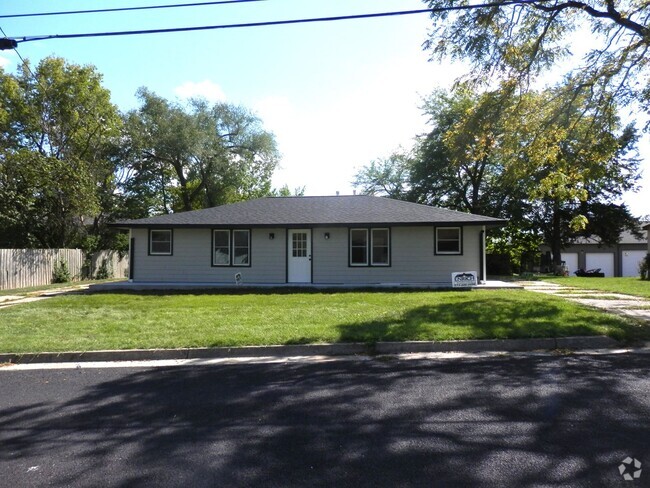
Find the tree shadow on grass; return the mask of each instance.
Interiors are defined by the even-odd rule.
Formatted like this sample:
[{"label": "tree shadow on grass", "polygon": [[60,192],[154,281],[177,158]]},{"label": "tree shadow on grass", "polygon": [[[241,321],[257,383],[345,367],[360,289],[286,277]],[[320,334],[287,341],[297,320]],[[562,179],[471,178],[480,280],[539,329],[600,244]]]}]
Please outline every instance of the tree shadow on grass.
[{"label": "tree shadow on grass", "polygon": [[[390,486],[608,486],[622,481],[616,466],[626,457],[633,456],[645,463],[650,461],[649,399],[637,393],[648,389],[646,355],[593,357],[536,357],[434,362],[343,361],[319,364],[268,364],[137,370],[79,370],[52,375],[47,385],[59,395],[46,400],[36,388],[17,397],[20,373],[4,373],[7,396],[0,398],[0,459],[5,481],[14,486],[42,485],[55,486],[335,486],[339,487]],[[30,466],[41,466],[37,471],[28,472]]]},{"label": "tree shadow on grass", "polygon": [[634,324],[606,314],[590,315],[587,322],[585,315],[570,313],[555,303],[543,300],[535,301],[520,301],[497,298],[483,299],[477,297],[471,301],[423,305],[410,309],[399,315],[380,320],[356,321],[339,325],[341,342],[366,342],[387,341],[473,339],[555,337],[590,335],[601,335],[606,332],[617,338],[627,338],[635,328]]}]

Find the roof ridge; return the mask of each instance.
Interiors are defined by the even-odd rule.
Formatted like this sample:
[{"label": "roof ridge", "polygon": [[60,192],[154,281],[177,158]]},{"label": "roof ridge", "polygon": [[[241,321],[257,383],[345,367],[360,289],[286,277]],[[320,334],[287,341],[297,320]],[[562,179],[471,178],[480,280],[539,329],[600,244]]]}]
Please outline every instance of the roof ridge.
[{"label": "roof ridge", "polygon": [[268,196],[221,205],[214,207],[147,218],[121,221],[129,225],[162,225],[166,223],[170,225],[299,225],[308,224],[313,225],[330,224],[334,225],[388,223],[396,225],[411,224],[465,222],[470,223],[500,223],[506,220],[391,198],[371,195],[329,195],[325,196]]}]

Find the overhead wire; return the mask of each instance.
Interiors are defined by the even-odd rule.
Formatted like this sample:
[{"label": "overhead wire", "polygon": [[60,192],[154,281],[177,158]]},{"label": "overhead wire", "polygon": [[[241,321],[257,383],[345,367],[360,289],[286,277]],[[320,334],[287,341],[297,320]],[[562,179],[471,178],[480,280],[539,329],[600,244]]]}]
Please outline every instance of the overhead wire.
[{"label": "overhead wire", "polygon": [[[23,64],[24,65],[26,64],[25,61],[20,54],[16,48],[13,48],[14,51],[18,56]],[[9,38],[8,37],[3,28],[0,25],[0,31],[5,38]],[[29,70],[29,67],[28,68]]]},{"label": "overhead wire", "polygon": [[[22,66],[37,83],[43,89],[44,93],[47,93],[47,88],[42,84],[40,80],[32,70],[29,65],[19,52],[15,46],[13,50],[22,62]],[[8,37],[3,28],[0,25],[0,31],[5,38]]]},{"label": "overhead wire", "polygon": [[0,19],[5,18],[20,18],[45,16],[68,15],[82,14],[103,13],[129,11],[174,8],[178,8],[202,6],[218,5],[244,3],[258,2],[267,0],[220,0],[218,1],[200,2],[177,4],[156,5],[150,6],[124,7],[111,8],[87,10],[61,11],[14,14],[10,14],[0,15]]},{"label": "overhead wire", "polygon": [[352,15],[270,21],[205,26],[183,27],[124,31],[117,31],[71,34],[61,34],[34,36],[20,36],[12,38],[18,42],[26,42],[55,39],[67,39],[122,36],[199,31],[223,29],[246,28],[285,25],[328,22],[399,16],[429,13],[429,14],[453,11],[471,10],[476,9],[540,3],[553,0],[508,0],[504,1],[496,1],[479,4],[453,6],[423,9]]}]

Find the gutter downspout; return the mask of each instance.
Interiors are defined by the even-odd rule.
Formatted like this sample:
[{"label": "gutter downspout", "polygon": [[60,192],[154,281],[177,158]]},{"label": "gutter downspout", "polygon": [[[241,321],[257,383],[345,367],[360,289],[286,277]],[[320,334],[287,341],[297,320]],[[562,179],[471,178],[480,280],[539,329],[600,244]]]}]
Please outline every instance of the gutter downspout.
[{"label": "gutter downspout", "polygon": [[479,244],[480,248],[480,271],[479,282],[483,283],[486,279],[486,260],[485,245],[485,241],[486,227],[482,225],[482,229],[480,232]]},{"label": "gutter downspout", "polygon": [[135,260],[134,253],[135,255],[134,248],[135,240],[132,235],[132,228],[129,228],[129,277],[128,281],[133,283],[134,276],[134,272]]}]

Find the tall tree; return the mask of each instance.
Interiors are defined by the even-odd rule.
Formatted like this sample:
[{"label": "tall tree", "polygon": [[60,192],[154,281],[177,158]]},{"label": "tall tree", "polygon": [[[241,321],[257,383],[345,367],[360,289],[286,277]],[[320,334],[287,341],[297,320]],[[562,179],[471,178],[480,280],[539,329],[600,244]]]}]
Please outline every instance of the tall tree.
[{"label": "tall tree", "polygon": [[625,205],[614,205],[624,192],[634,188],[639,177],[635,146],[637,135],[633,126],[621,127],[614,105],[605,109],[592,107],[586,98],[581,105],[565,105],[557,92],[564,88],[557,88],[538,93],[530,93],[517,105],[521,120],[509,119],[508,142],[508,157],[514,173],[519,181],[528,181],[528,198],[531,204],[530,221],[543,232],[546,242],[551,246],[554,263],[559,265],[561,249],[579,235],[595,236],[608,243],[616,241],[623,229],[635,230],[638,224]]},{"label": "tall tree", "polygon": [[382,158],[371,161],[371,163],[358,171],[352,184],[355,188],[359,188],[362,194],[384,196],[395,199],[410,200],[410,177],[411,167],[414,161],[413,155],[402,150],[393,153],[387,158]]},{"label": "tall tree", "polygon": [[202,99],[193,100],[186,106],[169,101],[143,88],[138,91],[141,107],[127,115],[131,166],[137,174],[127,185],[127,191],[139,199],[140,192],[158,201],[149,200],[148,207],[164,212],[186,211],[269,194],[271,190],[271,176],[278,163],[278,153],[273,135],[263,128],[260,120],[245,108],[225,103],[218,103],[212,106]]},{"label": "tall tree", "polygon": [[27,63],[20,67],[17,75],[8,74],[0,69],[0,130],[2,137],[0,146],[0,246],[35,247],[62,247],[79,245],[86,233],[85,218],[99,214],[102,197],[102,186],[112,179],[115,167],[108,154],[119,134],[121,122],[117,109],[110,101],[110,93],[101,84],[101,76],[93,66],[82,66],[66,63],[62,58],[50,57],[42,60],[36,68],[29,68]]},{"label": "tall tree", "polygon": [[[437,92],[425,104],[432,126],[430,133],[421,138],[416,156],[403,177],[398,178],[401,187],[409,186],[409,192],[402,195],[405,199],[463,211],[510,219],[509,227],[490,234],[490,246],[501,251],[514,248],[520,254],[538,247],[541,238],[551,245],[555,262],[559,265],[561,249],[578,236],[597,236],[604,242],[613,242],[624,229],[635,230],[636,222],[625,206],[613,204],[624,192],[634,188],[639,175],[634,149],[637,136],[633,126],[622,128],[613,107],[609,110],[594,109],[583,97],[582,104],[564,105],[557,92],[560,88],[515,95],[509,83],[500,89],[478,95],[460,88],[452,94]],[[394,175],[403,173],[403,167],[387,162],[380,172],[374,163],[363,169],[356,181],[374,181],[372,188],[380,189],[390,183]]]},{"label": "tall tree", "polygon": [[512,102],[508,88],[477,94],[462,85],[453,93],[438,91],[425,101],[424,109],[432,126],[431,132],[420,139],[419,157],[413,166],[411,181],[414,199],[423,203],[454,208],[458,210],[497,217],[515,218],[521,215],[523,194],[521,185],[513,177],[507,166],[503,151],[504,123],[510,116]]},{"label": "tall tree", "polygon": [[[565,105],[573,103],[575,95],[589,96],[590,102],[601,108],[605,106],[636,101],[646,112],[650,111],[650,66],[647,62],[650,45],[650,7],[647,0],[514,0],[499,0],[489,6],[459,11],[445,11],[432,14],[434,25],[429,38],[423,45],[432,52],[432,57],[440,59],[448,57],[472,61],[471,78],[478,81],[491,82],[497,78],[516,81],[518,86],[526,88],[532,79],[571,55],[570,36],[577,33],[583,36],[586,29],[591,31],[590,48],[580,63],[573,63],[574,68],[566,72],[566,80],[573,89],[563,92]],[[429,7],[438,9],[459,6],[455,0],[423,0]],[[460,5],[471,5],[466,0]]]}]

